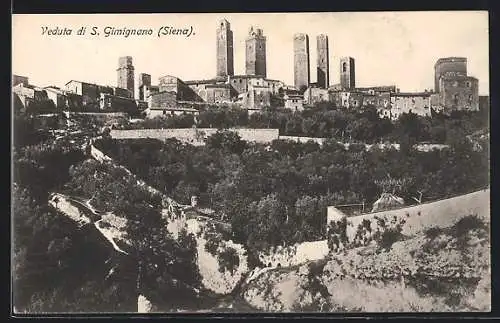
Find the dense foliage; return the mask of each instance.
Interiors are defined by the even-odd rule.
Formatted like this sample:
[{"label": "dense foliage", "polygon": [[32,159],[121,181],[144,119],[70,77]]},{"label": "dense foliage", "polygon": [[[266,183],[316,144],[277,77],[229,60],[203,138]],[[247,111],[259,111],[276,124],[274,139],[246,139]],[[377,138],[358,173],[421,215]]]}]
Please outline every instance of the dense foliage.
[{"label": "dense foliage", "polygon": [[388,119],[380,118],[375,107],[368,107],[363,110],[357,110],[337,109],[329,103],[323,103],[303,111],[293,111],[282,109],[271,108],[249,115],[246,110],[235,108],[227,108],[223,109],[214,107],[203,109],[197,117],[186,115],[159,117],[124,126],[128,128],[138,129],[153,128],[190,128],[195,125],[200,128],[226,128],[237,127],[260,128],[278,128],[281,135],[332,138],[345,141],[351,140],[369,143],[384,141],[399,142],[403,139],[419,142],[450,143],[454,138],[470,134],[477,130],[487,128],[489,123],[487,110],[479,112],[453,112],[450,116],[434,112],[432,118],[418,116],[414,114],[403,114],[400,119],[393,123]]},{"label": "dense foliage", "polygon": [[[177,241],[170,236],[160,212],[161,200],[139,187],[135,179],[120,168],[112,165],[104,165],[92,160],[86,160],[82,151],[67,141],[46,141],[33,145],[21,146],[14,151],[13,221],[14,225],[13,258],[14,304],[16,311],[41,312],[123,312],[137,311],[137,293],[145,295],[163,311],[182,306],[191,306],[200,280],[196,264],[196,242],[193,236],[182,231]],[[126,235],[131,242],[130,256],[120,257],[92,224],[80,228],[68,217],[48,205],[49,194],[54,191],[60,191],[85,198],[92,198],[92,203],[97,207],[127,219]],[[174,299],[164,295],[177,295]],[[137,291],[137,279],[141,283]]]},{"label": "dense foliage", "polygon": [[301,241],[320,239],[325,236],[326,206],[350,203],[373,203],[381,193],[378,183],[386,178],[405,179],[399,187],[397,193],[409,202],[422,191],[424,201],[472,191],[488,184],[489,173],[480,170],[488,169],[488,154],[484,151],[475,151],[468,139],[455,140],[448,149],[421,152],[410,149],[398,151],[374,149],[370,151],[354,145],[347,150],[332,140],[321,146],[312,142],[302,144],[277,140],[268,145],[253,144],[246,142],[230,131],[220,131],[207,139],[207,146],[196,147],[170,138],[164,143],[149,139],[133,141],[105,139],[97,143],[98,147],[153,186],[162,190],[182,203],[189,203],[191,195],[198,195],[201,203],[207,204],[228,217],[233,225],[235,240],[255,248],[265,248],[270,245],[289,244]]}]

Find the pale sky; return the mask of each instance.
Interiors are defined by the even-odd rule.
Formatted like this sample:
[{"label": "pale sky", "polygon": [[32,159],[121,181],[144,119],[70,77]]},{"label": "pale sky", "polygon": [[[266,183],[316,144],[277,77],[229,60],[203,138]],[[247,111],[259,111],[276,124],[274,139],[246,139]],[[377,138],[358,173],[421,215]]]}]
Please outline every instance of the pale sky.
[{"label": "pale sky", "polygon": [[[234,37],[234,62],[235,74],[245,74],[245,39],[251,26],[262,28],[267,39],[267,77],[281,80],[293,86],[293,35],[298,32],[309,34],[311,82],[316,82],[316,36],[322,33],[328,35],[330,50],[330,86],[339,82],[339,59],[343,56],[355,57],[356,68],[356,86],[396,85],[403,91],[421,91],[434,88],[434,63],[439,57],[459,56],[468,58],[468,75],[479,78],[479,94],[489,95],[489,56],[488,13],[484,11],[461,11],[435,12],[268,13],[248,14],[244,13],[190,14],[89,14],[67,15],[13,15],[12,54],[12,73],[30,77],[30,83],[41,86],[53,85],[62,86],[71,79],[106,85],[116,85],[118,56],[132,56],[135,69],[136,83],[138,74],[144,72],[152,75],[153,85],[161,75],[174,75],[184,80],[207,79],[216,76],[216,28],[220,19],[225,18],[230,22]],[[104,37],[102,30],[107,26],[118,28],[151,28],[154,36],[116,36]],[[191,37],[179,36],[164,36],[158,39],[157,32],[162,25],[180,28],[193,27],[194,33]],[[53,36],[41,35],[44,26],[74,29],[72,36]],[[89,36],[92,25],[101,28],[101,36]],[[87,36],[76,36],[76,30],[87,25]]]}]

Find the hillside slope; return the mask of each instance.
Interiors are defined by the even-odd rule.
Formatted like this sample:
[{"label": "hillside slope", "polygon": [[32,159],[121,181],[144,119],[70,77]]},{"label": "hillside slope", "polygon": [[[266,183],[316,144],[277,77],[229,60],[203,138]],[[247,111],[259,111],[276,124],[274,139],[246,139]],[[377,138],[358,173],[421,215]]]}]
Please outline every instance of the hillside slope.
[{"label": "hillside slope", "polygon": [[466,216],[453,226],[445,228],[434,228],[423,233],[395,242],[389,250],[382,249],[374,243],[369,246],[347,250],[343,253],[330,256],[325,260],[291,268],[267,271],[253,281],[243,293],[245,300],[250,304],[264,311],[295,312],[311,311],[338,312],[394,312],[465,311],[489,311],[491,305],[490,294],[490,235],[488,225],[476,217]]}]

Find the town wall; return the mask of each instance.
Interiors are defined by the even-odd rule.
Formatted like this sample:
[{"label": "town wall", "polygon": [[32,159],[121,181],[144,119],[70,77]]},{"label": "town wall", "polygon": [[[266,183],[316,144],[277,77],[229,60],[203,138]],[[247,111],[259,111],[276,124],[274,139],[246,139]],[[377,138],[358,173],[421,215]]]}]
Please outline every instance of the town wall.
[{"label": "town wall", "polygon": [[[123,130],[117,130],[113,129],[110,134],[112,138],[119,139],[130,139],[149,138],[161,140],[165,140],[171,138],[175,138],[181,141],[194,143],[202,141],[205,138],[216,133],[219,129],[211,128],[199,128],[197,129],[187,128],[185,129],[145,129]],[[268,143],[279,138],[279,129],[241,129],[229,129],[228,130],[237,132],[243,140],[262,143]]]},{"label": "town wall", "polygon": [[[490,188],[446,199],[390,210],[364,214],[347,218],[347,235],[350,241],[354,238],[358,227],[365,220],[370,220],[372,232],[377,229],[377,223],[376,218],[386,218],[387,222],[394,219],[405,219],[402,233],[406,235],[413,235],[426,230],[432,227],[449,227],[465,216],[475,214],[482,218],[488,223],[490,220]],[[327,215],[328,213],[327,222],[341,217],[342,212],[333,206],[328,208]]]}]

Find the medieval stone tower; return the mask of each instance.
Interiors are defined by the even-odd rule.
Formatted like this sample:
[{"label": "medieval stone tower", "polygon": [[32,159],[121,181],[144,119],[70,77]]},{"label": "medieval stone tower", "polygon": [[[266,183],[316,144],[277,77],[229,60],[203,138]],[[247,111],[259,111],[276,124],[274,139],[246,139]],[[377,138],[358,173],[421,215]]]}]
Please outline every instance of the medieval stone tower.
[{"label": "medieval stone tower", "polygon": [[294,41],[293,39],[294,47],[294,84],[297,89],[301,91],[305,90],[309,86],[310,80],[310,69],[309,46],[309,38],[307,34],[298,33],[294,35]]},{"label": "medieval stone tower", "polygon": [[139,82],[138,86],[139,90],[139,100],[141,100],[146,101],[146,97],[145,88],[147,87],[151,87],[152,82],[150,74],[142,73],[140,73],[139,76],[138,82]]},{"label": "medieval stone tower", "polygon": [[317,83],[319,87],[327,89],[329,86],[329,51],[328,36],[323,34],[317,36]]},{"label": "medieval stone tower", "polygon": [[225,77],[234,75],[234,69],[233,46],[233,33],[230,27],[230,23],[224,19],[219,22],[216,32],[217,40],[216,50],[217,60],[217,68],[216,75]]},{"label": "medieval stone tower", "polygon": [[443,76],[467,76],[467,58],[461,57],[447,57],[438,59],[434,67],[435,71],[435,92],[440,92],[439,86],[440,78]]},{"label": "medieval stone tower", "polygon": [[135,94],[134,79],[134,67],[132,61],[132,57],[130,56],[119,57],[119,65],[117,71],[117,87],[127,89],[132,93],[133,98]]},{"label": "medieval stone tower", "polygon": [[350,57],[344,57],[340,59],[340,83],[342,88],[345,89],[354,89],[355,87],[355,63],[354,58]]},{"label": "medieval stone tower", "polygon": [[263,34],[263,29],[255,29],[251,26],[248,36],[246,40],[246,61],[245,65],[246,69],[246,75],[254,75],[259,76],[266,77],[266,38]]}]

